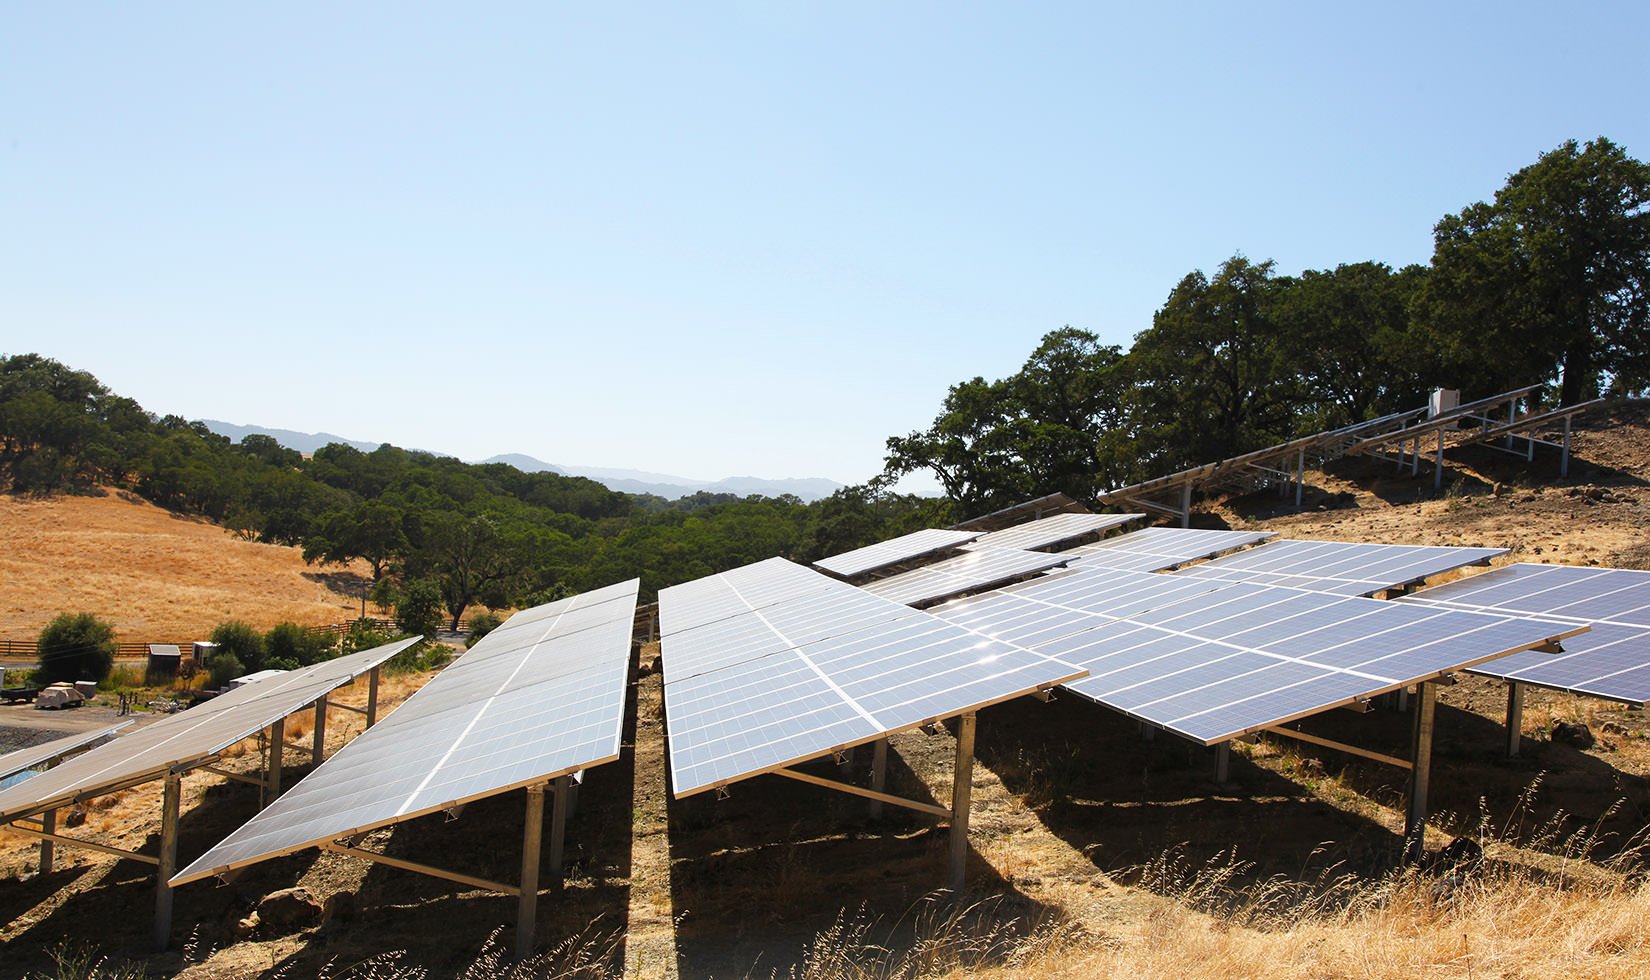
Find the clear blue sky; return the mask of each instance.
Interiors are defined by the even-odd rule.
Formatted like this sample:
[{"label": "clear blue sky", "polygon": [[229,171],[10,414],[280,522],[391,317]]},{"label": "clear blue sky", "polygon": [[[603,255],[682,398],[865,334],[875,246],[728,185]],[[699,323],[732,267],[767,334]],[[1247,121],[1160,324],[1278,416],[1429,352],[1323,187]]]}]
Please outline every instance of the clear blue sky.
[{"label": "clear blue sky", "polygon": [[1605,136],[1650,159],[1650,4],[1131,4],[389,4],[11,4],[0,19],[0,352],[38,351],[89,371],[153,411],[391,441],[476,458],[512,450],[563,463],[644,468],[692,477],[817,475],[856,483],[880,470],[884,439],[927,425],[952,382],[1012,374],[1045,332],[1070,323],[1126,346],[1182,275],[1240,252],[1290,273],[1355,261],[1426,262],[1436,219],[1495,192],[1508,175],[1566,139]]}]

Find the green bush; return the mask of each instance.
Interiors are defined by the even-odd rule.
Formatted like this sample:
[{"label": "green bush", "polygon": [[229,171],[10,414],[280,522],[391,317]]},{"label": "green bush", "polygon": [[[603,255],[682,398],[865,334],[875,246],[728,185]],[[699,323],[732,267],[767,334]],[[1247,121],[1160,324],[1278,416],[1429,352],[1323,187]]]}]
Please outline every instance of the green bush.
[{"label": "green bush", "polygon": [[374,620],[362,618],[353,622],[342,639],[341,652],[345,655],[391,643],[398,635],[392,631],[381,629]]},{"label": "green bush", "polygon": [[490,612],[476,614],[469,620],[470,632],[466,640],[466,647],[472,647],[489,633],[503,623],[502,618]]},{"label": "green bush", "polygon": [[45,682],[88,680],[102,681],[107,677],[113,664],[116,649],[113,626],[91,613],[58,614],[39,634],[37,649],[41,666],[36,675]]},{"label": "green bush", "polygon": [[292,622],[283,622],[272,628],[264,637],[264,650],[267,665],[286,669],[292,669],[313,664],[329,658],[333,655],[334,639],[331,634],[309,631]]},{"label": "green bush", "polygon": [[418,635],[433,639],[440,627],[444,611],[441,590],[436,582],[426,579],[418,579],[407,583],[397,592],[395,604],[395,621],[398,628],[406,635]]},{"label": "green bush", "polygon": [[219,624],[212,632],[210,639],[218,644],[217,653],[232,655],[247,672],[256,672],[266,668],[264,637],[247,623],[237,620],[229,620]]},{"label": "green bush", "polygon": [[244,675],[246,671],[241,661],[232,653],[217,649],[206,658],[205,665],[209,675],[209,683],[211,687],[220,689],[228,685],[229,681]]}]

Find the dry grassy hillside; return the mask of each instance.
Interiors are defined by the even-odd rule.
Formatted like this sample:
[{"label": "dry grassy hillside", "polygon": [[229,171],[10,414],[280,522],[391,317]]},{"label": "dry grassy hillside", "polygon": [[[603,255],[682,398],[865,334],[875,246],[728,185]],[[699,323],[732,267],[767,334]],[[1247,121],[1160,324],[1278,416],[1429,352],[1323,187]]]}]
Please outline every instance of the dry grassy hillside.
[{"label": "dry grassy hillside", "polygon": [[[1641,849],[1650,821],[1650,724],[1643,714],[1603,702],[1532,692],[1525,711],[1525,755],[1504,759],[1503,688],[1472,678],[1440,692],[1428,847],[1465,835],[1485,845],[1485,862],[1470,871],[1417,873],[1398,866],[1406,774],[1365,760],[1269,737],[1236,746],[1229,782],[1214,783],[1209,752],[1163,736],[1147,742],[1123,717],[1072,697],[1002,704],[980,713],[967,893],[945,894],[945,826],[898,809],[870,819],[863,801],[772,776],[735,785],[730,798],[669,799],[661,687],[654,646],[643,651],[619,762],[591,770],[568,828],[568,882],[540,902],[539,938],[550,948],[533,976],[894,978],[1104,976],[1218,978],[1641,977],[1650,954],[1650,896]],[[159,974],[203,978],[493,976],[501,969],[483,950],[498,929],[507,948],[515,900],[314,851],[253,866],[228,886],[190,885],[177,891],[177,944],[165,955],[146,953],[151,880],[143,866],[67,851],[53,875],[29,878],[30,844],[0,835],[0,972],[50,968],[50,948],[97,921],[101,951]],[[1310,477],[1309,510],[1299,514],[1267,495],[1215,503],[1199,522],[1275,529],[1289,536],[1512,547],[1508,560],[1650,565],[1650,416],[1638,405],[1581,425],[1570,479],[1559,480],[1545,455],[1532,466],[1480,449],[1451,462],[1448,495],[1432,498],[1430,473],[1399,475],[1378,463],[1346,463]],[[370,847],[496,879],[513,880],[522,823],[519,793],[371,834]],[[255,789],[195,774],[186,781],[181,851],[187,861],[251,814]],[[943,732],[893,738],[888,790],[911,799],[948,800],[954,740]],[[235,923],[265,894],[297,883],[351,911],[318,925],[235,934]],[[1317,734],[1402,756],[1411,719],[1384,711],[1332,713],[1310,721]],[[112,808],[93,803],[92,836],[153,845],[157,789],[124,792]],[[1585,750],[1549,738],[1555,718],[1586,721],[1601,738]],[[838,775],[828,759],[810,767],[822,777]]]},{"label": "dry grassy hillside", "polygon": [[263,629],[287,619],[306,626],[346,621],[358,615],[364,578],[353,570],[305,565],[298,549],[241,540],[211,522],[172,513],[127,494],[106,492],[98,495],[33,498],[0,495],[0,631],[0,638],[31,639],[57,612],[90,611],[113,623],[121,640],[173,642],[205,637],[218,622],[237,617]]}]

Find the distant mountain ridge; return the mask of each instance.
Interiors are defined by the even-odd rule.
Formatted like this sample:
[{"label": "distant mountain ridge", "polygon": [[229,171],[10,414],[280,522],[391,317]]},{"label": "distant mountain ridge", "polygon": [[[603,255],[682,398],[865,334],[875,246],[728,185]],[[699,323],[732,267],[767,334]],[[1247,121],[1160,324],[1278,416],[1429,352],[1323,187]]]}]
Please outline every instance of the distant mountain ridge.
[{"label": "distant mountain ridge", "polygon": [[[650,494],[671,500],[701,492],[734,494],[740,496],[759,494],[770,497],[791,494],[807,502],[823,498],[842,488],[842,484],[826,478],[792,478],[772,479],[749,476],[736,476],[714,481],[700,481],[668,474],[633,469],[569,466],[549,463],[522,453],[508,453],[493,456],[479,463],[504,463],[526,472],[548,471],[563,475],[589,478],[615,491],[633,494]],[[290,449],[309,454],[330,443],[346,444],[366,453],[377,449],[382,443],[350,439],[329,433],[310,433],[253,425],[242,425],[204,418],[202,423],[211,431],[237,442],[251,434],[265,435]]]}]

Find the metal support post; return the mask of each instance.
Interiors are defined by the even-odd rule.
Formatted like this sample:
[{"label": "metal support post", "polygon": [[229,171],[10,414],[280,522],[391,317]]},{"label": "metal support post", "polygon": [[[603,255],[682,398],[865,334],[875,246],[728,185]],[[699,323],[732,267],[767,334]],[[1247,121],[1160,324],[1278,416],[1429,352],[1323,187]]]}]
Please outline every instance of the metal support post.
[{"label": "metal support post", "polygon": [[318,766],[324,761],[325,745],[325,735],[327,716],[327,699],[323,697],[315,702],[315,714],[313,728],[312,750],[311,754],[314,765]]},{"label": "metal support post", "polygon": [[565,828],[571,801],[571,778],[563,774],[554,781],[554,795],[551,824],[549,864],[552,881],[552,887],[559,888],[563,881]]},{"label": "metal support post", "polygon": [[518,962],[530,957],[536,944],[536,907],[540,864],[544,801],[544,785],[527,786],[527,801],[523,842],[521,877],[518,904],[518,917],[514,953]]},{"label": "metal support post", "polygon": [[1215,747],[1215,758],[1214,779],[1217,784],[1223,785],[1229,781],[1230,753],[1230,742],[1223,742]]},{"label": "metal support post", "polygon": [[968,830],[970,813],[976,720],[975,712],[962,714],[959,721],[951,807],[949,884],[953,891],[960,893],[964,888],[968,845]]},{"label": "metal support post", "polygon": [[1572,417],[1567,414],[1564,418],[1560,472],[1560,477],[1567,477],[1570,452]]},{"label": "metal support post", "polygon": [[380,669],[376,667],[369,672],[369,683],[366,713],[366,729],[371,727],[376,723],[378,692],[380,673]]},{"label": "metal support post", "polygon": [[1419,467],[1420,441],[1420,435],[1418,434],[1412,439],[1412,448],[1410,462],[1410,472],[1411,476],[1418,475]]},{"label": "metal support post", "polygon": [[[43,837],[38,847],[39,869],[39,875],[49,874],[53,870],[54,852],[54,843],[49,839]],[[56,809],[51,809],[41,814],[41,831],[46,834],[53,834],[56,830]]]},{"label": "metal support post", "polygon": [[1523,697],[1524,693],[1523,684],[1509,681],[1506,717],[1507,740],[1507,757],[1512,758],[1519,757],[1521,746]]},{"label": "metal support post", "polygon": [[1444,431],[1440,428],[1437,432],[1437,438],[1434,462],[1435,469],[1434,478],[1434,486],[1435,490],[1441,489],[1444,468],[1443,461],[1445,444]]},{"label": "metal support post", "polygon": [[1418,685],[1413,734],[1413,758],[1405,830],[1405,863],[1416,864],[1424,857],[1428,786],[1435,711],[1435,683],[1424,682]]},{"label": "metal support post", "polygon": [[[870,782],[872,791],[880,793],[885,792],[888,743],[887,738],[881,738],[874,743]],[[872,799],[867,807],[870,818],[875,819],[882,817],[883,805],[880,800]]]},{"label": "metal support post", "polygon": [[155,952],[162,952],[167,948],[170,938],[173,903],[173,893],[169,882],[176,870],[177,840],[181,795],[181,775],[170,771],[165,776],[163,795],[162,821],[159,857],[156,873],[156,898],[153,941]]},{"label": "metal support post", "polygon": [[1304,458],[1305,452],[1304,448],[1298,452],[1295,485],[1295,508],[1298,512],[1302,508],[1304,472]]},{"label": "metal support post", "polygon": [[1155,741],[1156,727],[1142,722],[1138,724],[1139,737],[1142,742],[1150,742]]},{"label": "metal support post", "polygon": [[1395,710],[1399,713],[1404,713],[1409,711],[1410,704],[1409,703],[1410,695],[1407,687],[1401,688],[1394,692],[1395,702]]},{"label": "metal support post", "polygon": [[[1511,426],[1516,423],[1518,413],[1517,398],[1510,401],[1509,408],[1508,425]],[[1513,445],[1514,436],[1509,427],[1509,433],[1505,436],[1504,448],[1511,450]]]},{"label": "metal support post", "polygon": [[270,727],[269,759],[266,774],[266,806],[274,801],[281,794],[285,719],[283,718],[274,722]]},{"label": "metal support post", "polygon": [[1188,481],[1182,486],[1180,507],[1181,523],[1181,528],[1189,528],[1190,513],[1192,492],[1192,484]]}]

